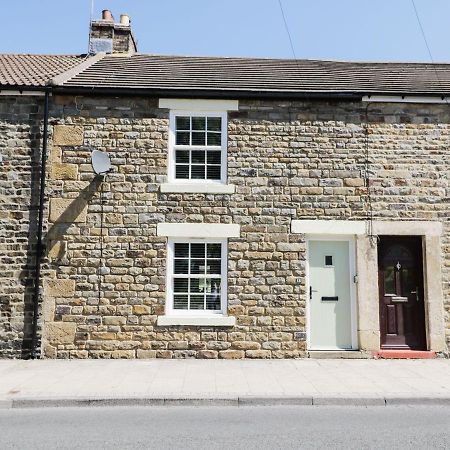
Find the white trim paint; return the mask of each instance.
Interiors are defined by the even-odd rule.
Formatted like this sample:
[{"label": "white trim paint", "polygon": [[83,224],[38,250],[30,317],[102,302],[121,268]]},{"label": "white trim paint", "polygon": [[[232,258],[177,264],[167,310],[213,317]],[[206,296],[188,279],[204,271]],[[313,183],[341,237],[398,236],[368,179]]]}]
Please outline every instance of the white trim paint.
[{"label": "white trim paint", "polygon": [[160,188],[160,192],[165,193],[195,193],[218,194],[231,194],[235,193],[236,187],[235,185],[218,183],[209,182],[201,183],[181,183],[167,183],[161,184]]},{"label": "white trim paint", "polygon": [[384,95],[386,96],[378,95],[368,95],[362,97],[362,102],[385,103],[406,103],[439,104],[447,104],[450,100],[450,98],[438,96],[434,97],[430,96],[408,96]]},{"label": "white trim paint", "polygon": [[342,220],[292,220],[291,225],[291,233],[313,234],[336,235],[357,235],[366,233],[366,221]]},{"label": "white trim paint", "polygon": [[199,99],[185,99],[165,98],[161,98],[159,101],[159,108],[165,108],[175,110],[189,111],[194,110],[211,112],[212,111],[238,111],[239,107],[239,103],[238,100]]},{"label": "white trim paint", "polygon": [[[227,309],[227,281],[228,243],[226,239],[211,239],[206,241],[199,239],[169,239],[167,244],[166,299],[165,310],[167,316],[181,318],[186,316],[199,318],[206,317],[212,318],[219,316],[226,317]],[[221,243],[221,285],[220,300],[221,310],[182,310],[173,308],[173,298],[174,294],[172,286],[174,275],[174,243],[194,243],[196,242],[207,243]]]},{"label": "white trim paint", "polygon": [[197,223],[159,223],[157,226],[157,234],[158,236],[194,238],[206,239],[211,238],[225,238],[240,237],[240,225],[236,224]]},{"label": "white trim paint", "polygon": [[[227,113],[223,110],[210,111],[190,109],[192,110],[171,110],[169,116],[168,160],[167,158],[168,170],[168,178],[169,184],[173,183],[178,184],[183,183],[195,185],[199,185],[207,183],[215,183],[225,185],[227,180],[227,155],[228,137],[227,133],[228,121]],[[209,149],[216,150],[221,152],[220,179],[216,181],[212,180],[186,179],[181,180],[175,178],[175,151],[184,149],[188,150],[197,149],[192,145],[181,146],[175,144],[176,140],[176,116],[204,117],[209,116],[216,117],[220,117],[222,122],[221,139],[221,145],[216,147],[206,146],[197,147],[200,149]]]},{"label": "white trim paint", "polygon": [[[305,267],[306,285],[306,321],[307,351],[353,351],[358,349],[357,315],[357,300],[356,283],[354,282],[354,278],[357,274],[356,269],[356,249],[354,237],[350,236],[328,235],[308,235],[306,238],[306,263]],[[310,327],[311,319],[310,315],[309,294],[310,285],[309,280],[309,243],[311,240],[318,241],[349,241],[349,275],[351,311],[351,335],[352,345],[351,349],[346,350],[341,348],[311,348],[310,333]]]},{"label": "white trim paint", "polygon": [[210,326],[231,327],[235,326],[236,322],[236,317],[232,316],[222,316],[218,315],[214,316],[195,317],[191,316],[178,317],[174,316],[169,316],[158,316],[157,321],[157,326]]}]

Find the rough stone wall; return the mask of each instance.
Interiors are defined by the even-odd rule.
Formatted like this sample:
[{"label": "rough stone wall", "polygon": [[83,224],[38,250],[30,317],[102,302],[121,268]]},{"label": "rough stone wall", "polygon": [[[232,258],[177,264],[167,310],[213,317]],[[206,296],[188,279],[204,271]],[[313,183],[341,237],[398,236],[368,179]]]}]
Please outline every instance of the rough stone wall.
[{"label": "rough stone wall", "polygon": [[[240,101],[240,110],[229,114],[228,178],[236,187],[236,193],[231,195],[160,193],[159,184],[166,181],[167,163],[168,112],[157,108],[157,99],[59,98],[54,108],[53,167],[50,186],[49,263],[42,316],[45,322],[43,348],[44,356],[63,358],[185,358],[274,358],[303,356],[305,351],[305,236],[290,234],[290,223],[293,218],[366,219],[372,213],[375,219],[442,220],[445,228],[442,251],[447,335],[450,342],[449,159],[450,114],[447,106],[399,104],[395,105],[313,102]],[[158,222],[200,222],[241,224],[241,238],[229,240],[228,293],[229,314],[237,316],[237,325],[233,328],[201,327],[156,327],[157,316],[164,314],[166,239],[155,235]],[[93,176],[90,165],[90,148],[106,150],[111,154],[114,170],[102,185],[104,202],[100,202],[100,181]],[[101,212],[104,208],[103,250],[101,240]],[[366,170],[370,177],[369,196],[364,177]]]},{"label": "rough stone wall", "polygon": [[40,164],[40,128],[43,112],[43,101],[34,97],[15,97],[1,96],[0,101],[0,255],[0,358],[10,358],[25,357],[28,352],[31,334],[32,306],[31,292],[34,286],[31,282],[34,259],[38,196],[35,186],[38,179],[38,172]]}]

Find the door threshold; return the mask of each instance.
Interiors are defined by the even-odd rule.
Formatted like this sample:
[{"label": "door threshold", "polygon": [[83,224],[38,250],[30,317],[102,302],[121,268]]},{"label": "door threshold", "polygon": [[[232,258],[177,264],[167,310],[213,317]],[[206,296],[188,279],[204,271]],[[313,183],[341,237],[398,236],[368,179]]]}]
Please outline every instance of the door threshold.
[{"label": "door threshold", "polygon": [[404,350],[396,349],[392,349],[388,350],[381,350],[373,353],[373,357],[376,359],[433,359],[437,357],[436,352],[432,351],[413,350],[409,350],[405,349]]},{"label": "door threshold", "polygon": [[350,349],[348,350],[337,349],[335,350],[308,350],[308,358],[315,359],[367,359],[372,357],[371,354],[363,351]]}]

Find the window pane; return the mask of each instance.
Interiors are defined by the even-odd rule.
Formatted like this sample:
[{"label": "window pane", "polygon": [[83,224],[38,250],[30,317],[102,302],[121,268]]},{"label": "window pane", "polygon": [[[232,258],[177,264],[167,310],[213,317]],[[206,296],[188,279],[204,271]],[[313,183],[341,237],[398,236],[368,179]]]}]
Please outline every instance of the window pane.
[{"label": "window pane", "polygon": [[207,179],[211,179],[220,180],[221,167],[219,166],[207,166]]},{"label": "window pane", "polygon": [[189,165],[176,165],[176,172],[175,177],[178,179],[189,179]]},{"label": "window pane", "polygon": [[205,151],[192,151],[192,163],[205,163]]},{"label": "window pane", "polygon": [[203,278],[191,278],[190,281],[190,293],[196,294],[203,293],[205,290],[205,279]]},{"label": "window pane", "polygon": [[202,166],[197,165],[193,165],[191,168],[191,178],[194,179],[205,179],[205,166],[201,165]]},{"label": "window pane", "polygon": [[207,163],[210,164],[221,164],[221,151],[207,151]]},{"label": "window pane", "polygon": [[208,117],[207,125],[208,131],[221,131],[221,118],[219,117]]},{"label": "window pane", "polygon": [[191,270],[191,274],[204,274],[205,272],[205,260],[203,259],[191,259],[191,265],[190,263]]},{"label": "window pane", "polygon": [[188,296],[186,295],[174,295],[174,309],[183,309],[187,310],[188,308]]},{"label": "window pane", "polygon": [[176,119],[176,130],[190,130],[190,117],[182,116],[177,116]]},{"label": "window pane", "polygon": [[206,279],[206,283],[205,290],[207,294],[220,294],[221,290],[221,279],[219,278],[208,278],[210,279]]},{"label": "window pane", "polygon": [[385,293],[394,294],[396,293],[395,284],[395,268],[392,266],[390,266],[385,269],[385,280],[384,278],[385,286]]},{"label": "window pane", "polygon": [[192,243],[191,246],[191,257],[194,258],[205,258],[205,249],[206,245],[202,243]]},{"label": "window pane", "polygon": [[186,278],[175,278],[174,281],[174,292],[182,292],[186,293],[189,291],[188,286],[188,279]]},{"label": "window pane", "polygon": [[188,132],[177,132],[176,135],[176,145],[189,145],[190,143],[190,133]]},{"label": "window pane", "polygon": [[187,259],[175,259],[174,266],[174,273],[177,274],[188,274],[188,272],[189,264]]},{"label": "window pane", "polygon": [[189,244],[187,243],[175,243],[174,246],[175,253],[175,257],[181,257],[185,258],[189,257]]},{"label": "window pane", "polygon": [[207,274],[220,274],[221,272],[221,261],[219,260],[207,260]]},{"label": "window pane", "polygon": [[204,297],[202,294],[201,296],[195,295],[191,295],[190,298],[190,309],[204,309]]},{"label": "window pane", "polygon": [[220,295],[207,295],[206,298],[206,309],[209,310],[220,310]]},{"label": "window pane", "polygon": [[192,130],[205,130],[206,128],[206,118],[204,117],[192,117]]},{"label": "window pane", "polygon": [[176,153],[176,163],[185,163],[189,164],[189,151],[183,150],[177,150]]},{"label": "window pane", "polygon": [[206,141],[205,137],[206,133],[202,132],[192,132],[192,145],[200,145],[204,146]]},{"label": "window pane", "polygon": [[221,134],[219,133],[208,133],[207,136],[207,145],[212,146],[220,146],[221,144]]},{"label": "window pane", "polygon": [[207,245],[207,257],[210,258],[221,258],[221,244],[219,243],[210,243],[208,244]]}]

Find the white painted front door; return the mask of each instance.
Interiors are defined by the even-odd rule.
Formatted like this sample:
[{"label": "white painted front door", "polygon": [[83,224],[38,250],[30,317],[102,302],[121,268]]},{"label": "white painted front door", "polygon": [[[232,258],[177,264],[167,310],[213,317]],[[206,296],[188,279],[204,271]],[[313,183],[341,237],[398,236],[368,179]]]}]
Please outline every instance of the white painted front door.
[{"label": "white painted front door", "polygon": [[336,350],[352,348],[352,309],[350,275],[349,241],[310,240],[308,248],[309,270],[309,346],[310,350]]}]

